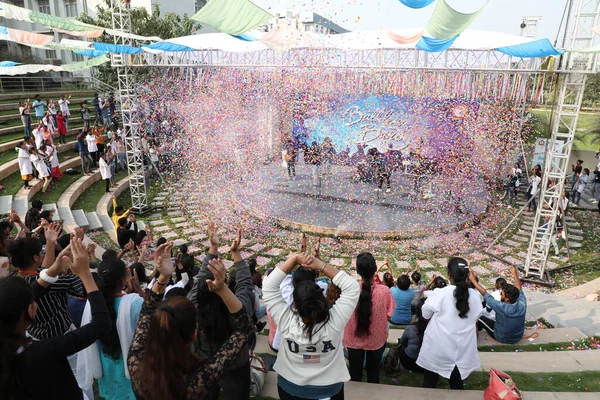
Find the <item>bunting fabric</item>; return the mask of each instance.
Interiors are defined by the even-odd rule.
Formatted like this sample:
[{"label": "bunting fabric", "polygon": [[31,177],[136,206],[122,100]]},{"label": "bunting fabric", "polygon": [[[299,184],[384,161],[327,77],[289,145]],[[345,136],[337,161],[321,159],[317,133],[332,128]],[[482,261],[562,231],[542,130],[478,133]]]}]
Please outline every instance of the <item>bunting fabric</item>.
[{"label": "bunting fabric", "polygon": [[139,53],[143,51],[143,49],[136,47],[124,45],[109,44],[109,43],[94,42],[93,45],[94,49],[105,52],[113,53],[130,54],[134,54]]},{"label": "bunting fabric", "polygon": [[387,33],[388,37],[398,44],[409,44],[417,42],[422,37],[424,33],[424,29],[422,29],[418,31],[413,35],[401,35],[396,33],[391,30],[388,30]]},{"label": "bunting fabric", "polygon": [[423,36],[416,45],[417,49],[422,50],[428,52],[441,52],[446,50],[451,47],[455,40],[457,39],[458,35],[447,39],[440,39]]},{"label": "bunting fabric", "polygon": [[9,76],[22,75],[30,73],[36,73],[44,71],[49,72],[49,71],[58,72],[69,71],[69,72],[87,69],[91,67],[99,65],[107,62],[111,59],[105,56],[93,58],[85,61],[62,65],[63,66],[36,64],[32,64],[9,66],[3,66],[0,62],[0,76]]},{"label": "bunting fabric", "polygon": [[434,2],[436,0],[399,0],[400,2],[408,7],[415,9],[420,9],[428,6]]},{"label": "bunting fabric", "polygon": [[3,61],[1,62],[0,63],[0,67],[11,67],[22,64],[17,62],[11,61]]},{"label": "bunting fabric", "polygon": [[260,25],[274,18],[274,16],[264,10],[248,0],[209,0],[207,4],[198,11],[191,19],[202,23],[207,24],[220,31],[235,36],[240,35],[255,28]]},{"label": "bunting fabric", "polygon": [[498,51],[511,56],[523,58],[536,58],[550,56],[557,56],[562,54],[566,51],[554,48],[548,39],[540,39],[534,41],[518,45],[497,48]]},{"label": "bunting fabric", "polygon": [[433,13],[426,27],[427,36],[438,39],[449,39],[458,35],[468,28],[469,24],[470,25],[483,9],[483,8],[473,13],[469,14],[461,13],[455,10],[447,4],[446,0],[439,0]]},{"label": "bunting fabric", "polygon": [[266,43],[270,45],[283,47],[295,45],[298,41],[302,33],[290,24],[292,23],[288,20],[280,20],[278,24],[269,32],[265,33],[260,39],[261,41]]},{"label": "bunting fabric", "polygon": [[572,52],[585,53],[587,54],[600,53],[600,45],[598,45],[584,49],[574,49],[568,51]]},{"label": "bunting fabric", "polygon": [[91,58],[97,57],[109,54],[105,51],[88,49],[84,50],[74,50],[73,52],[76,54],[88,57],[93,57]]}]

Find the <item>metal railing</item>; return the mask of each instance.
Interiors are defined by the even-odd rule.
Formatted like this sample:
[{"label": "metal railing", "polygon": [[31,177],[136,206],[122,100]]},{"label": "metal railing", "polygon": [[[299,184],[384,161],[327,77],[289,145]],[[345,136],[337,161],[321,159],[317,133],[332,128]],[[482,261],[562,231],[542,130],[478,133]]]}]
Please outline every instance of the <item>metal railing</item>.
[{"label": "metal railing", "polygon": [[92,77],[57,76],[27,77],[7,76],[0,78],[0,93],[27,92],[61,91],[80,90],[96,90],[107,93],[112,93],[116,91],[112,86],[100,81],[96,78]]}]

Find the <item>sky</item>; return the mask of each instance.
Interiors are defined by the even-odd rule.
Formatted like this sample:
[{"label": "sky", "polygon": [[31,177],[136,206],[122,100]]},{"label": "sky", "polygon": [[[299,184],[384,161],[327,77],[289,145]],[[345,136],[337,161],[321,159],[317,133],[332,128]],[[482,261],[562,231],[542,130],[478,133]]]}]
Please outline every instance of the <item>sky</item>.
[{"label": "sky", "polygon": [[[435,8],[436,2],[420,10],[411,9],[397,0],[254,0],[255,3],[272,13],[288,10],[302,12],[313,11],[352,31],[375,30],[383,28],[388,29],[418,28],[425,27]],[[568,0],[488,0],[447,0],[448,4],[458,11],[468,13],[475,11],[485,5],[484,9],[470,27],[470,29],[486,30],[519,35],[522,16],[541,16],[538,32],[538,38],[547,38],[554,43],[564,8]],[[557,43],[560,47],[561,40]]]}]

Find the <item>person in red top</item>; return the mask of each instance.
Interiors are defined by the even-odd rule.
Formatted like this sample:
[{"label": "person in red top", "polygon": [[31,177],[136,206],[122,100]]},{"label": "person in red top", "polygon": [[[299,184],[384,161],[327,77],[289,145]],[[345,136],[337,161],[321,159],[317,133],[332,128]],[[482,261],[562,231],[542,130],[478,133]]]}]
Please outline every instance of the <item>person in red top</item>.
[{"label": "person in red top", "polygon": [[369,253],[362,253],[357,256],[356,264],[357,272],[362,278],[361,292],[357,306],[345,328],[343,342],[344,346],[348,349],[349,367],[351,380],[361,382],[366,355],[367,382],[372,383],[379,383],[379,370],[388,335],[388,320],[393,314],[395,304],[389,288],[382,284],[375,283],[374,279],[377,269],[375,258]]},{"label": "person in red top", "polygon": [[57,120],[59,139],[59,143],[62,144],[66,143],[66,139],[67,131],[66,123],[67,117],[63,116],[62,111],[58,111],[56,118]]}]

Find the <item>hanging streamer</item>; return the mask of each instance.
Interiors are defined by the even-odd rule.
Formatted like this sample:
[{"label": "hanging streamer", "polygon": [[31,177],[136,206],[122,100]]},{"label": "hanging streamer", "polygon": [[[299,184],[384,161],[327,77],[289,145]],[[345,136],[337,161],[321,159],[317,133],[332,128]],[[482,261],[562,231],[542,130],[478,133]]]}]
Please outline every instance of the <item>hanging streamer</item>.
[{"label": "hanging streamer", "polygon": [[431,52],[440,52],[446,50],[451,47],[454,42],[459,35],[446,39],[440,39],[423,36],[418,42],[416,47],[420,50]]},{"label": "hanging streamer", "polygon": [[445,0],[439,0],[433,13],[427,25],[426,30],[429,36],[439,39],[448,39],[460,34],[470,25],[483,9],[483,7],[479,10],[470,14],[461,13],[455,10],[447,4]]},{"label": "hanging streamer", "polygon": [[434,2],[436,0],[399,0],[400,2],[408,7],[415,9],[420,9],[426,7]]},{"label": "hanging streamer", "polygon": [[275,17],[248,0],[209,0],[207,4],[198,11],[192,18],[193,20],[207,24],[222,32],[232,35],[240,35],[270,20]]}]

